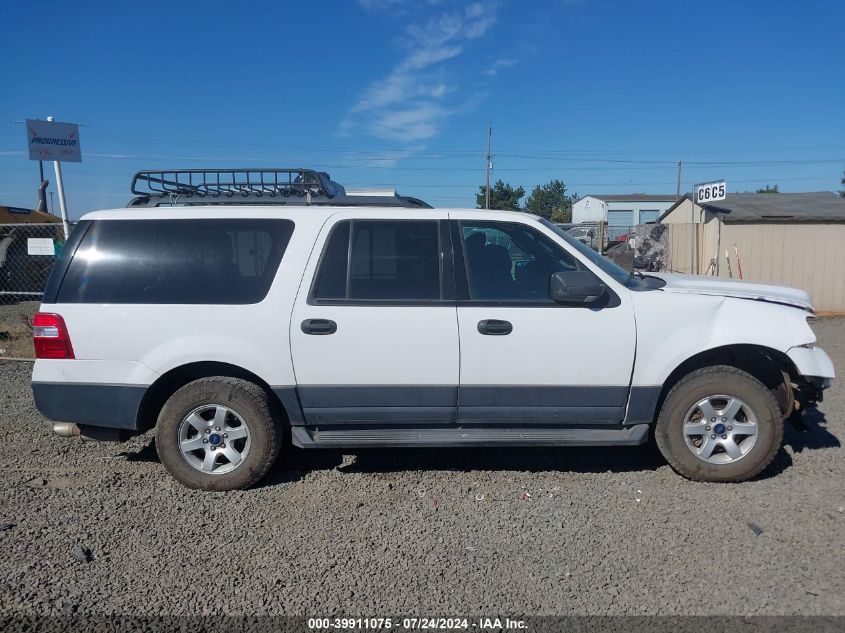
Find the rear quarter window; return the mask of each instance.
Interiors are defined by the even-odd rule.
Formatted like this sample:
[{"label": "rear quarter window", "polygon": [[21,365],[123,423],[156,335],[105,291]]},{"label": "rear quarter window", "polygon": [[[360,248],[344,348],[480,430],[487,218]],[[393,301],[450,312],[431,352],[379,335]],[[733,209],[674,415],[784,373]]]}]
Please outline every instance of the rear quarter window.
[{"label": "rear quarter window", "polygon": [[288,220],[244,219],[210,219],[206,220],[103,220],[93,222],[73,254],[57,294],[57,303],[216,304],[248,304],[261,302],[269,290],[292,234],[294,223]]}]

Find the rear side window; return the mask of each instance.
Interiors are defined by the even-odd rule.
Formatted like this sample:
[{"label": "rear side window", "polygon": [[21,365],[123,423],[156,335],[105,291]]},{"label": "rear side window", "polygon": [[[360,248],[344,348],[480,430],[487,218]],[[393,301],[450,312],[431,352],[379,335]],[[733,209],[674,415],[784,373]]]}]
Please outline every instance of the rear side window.
[{"label": "rear side window", "polygon": [[404,301],[439,300],[441,295],[438,221],[405,220],[385,221],[356,220],[337,223],[332,231],[323,253],[313,290],[313,297],[318,300],[389,300]]},{"label": "rear side window", "polygon": [[78,246],[58,291],[57,303],[215,304],[248,304],[260,302],[267,294],[293,231],[293,222],[285,220],[247,219],[211,219],[207,220],[107,220],[94,222]]}]

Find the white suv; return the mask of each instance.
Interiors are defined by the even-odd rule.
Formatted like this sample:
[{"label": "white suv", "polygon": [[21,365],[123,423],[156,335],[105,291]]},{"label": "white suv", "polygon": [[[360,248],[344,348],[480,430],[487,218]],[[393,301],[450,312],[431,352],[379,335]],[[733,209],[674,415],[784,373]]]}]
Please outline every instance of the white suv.
[{"label": "white suv", "polygon": [[54,268],[33,328],[37,355],[33,376],[35,403],[60,433],[115,440],[156,427],[156,447],[162,463],[183,485],[212,491],[253,486],[270,469],[287,437],[299,448],[639,445],[653,432],[660,450],[675,470],[694,480],[741,481],[765,469],[781,445],[784,418],[805,402],[819,400],[835,371],[808,324],[813,312],[806,292],[743,282],[661,274],[631,275],[542,218],[522,213],[472,210],[361,206],[213,206],[123,208],[86,214],[78,224]]}]

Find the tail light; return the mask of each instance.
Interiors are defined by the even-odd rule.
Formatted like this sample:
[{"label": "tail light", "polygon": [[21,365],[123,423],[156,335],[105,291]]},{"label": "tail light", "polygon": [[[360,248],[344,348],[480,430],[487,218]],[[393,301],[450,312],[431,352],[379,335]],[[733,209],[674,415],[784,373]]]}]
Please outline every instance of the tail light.
[{"label": "tail light", "polygon": [[71,341],[64,320],[59,314],[47,313],[36,313],[33,318],[33,336],[36,359],[75,359]]}]

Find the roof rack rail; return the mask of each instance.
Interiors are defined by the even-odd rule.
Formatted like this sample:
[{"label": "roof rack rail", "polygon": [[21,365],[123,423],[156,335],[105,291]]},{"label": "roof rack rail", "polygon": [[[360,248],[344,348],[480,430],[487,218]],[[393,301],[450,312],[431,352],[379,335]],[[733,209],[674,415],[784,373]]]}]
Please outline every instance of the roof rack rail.
[{"label": "roof rack rail", "polygon": [[246,204],[277,205],[292,204],[346,206],[381,206],[431,208],[428,204],[416,198],[401,196],[392,190],[387,196],[382,192],[367,191],[359,193],[346,192],[343,186],[331,180],[329,173],[303,168],[274,168],[248,169],[197,169],[147,170],[136,173],[132,179],[131,190],[136,197],[129,202],[129,207],[160,206],[181,206],[227,204]]}]

